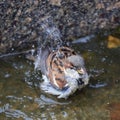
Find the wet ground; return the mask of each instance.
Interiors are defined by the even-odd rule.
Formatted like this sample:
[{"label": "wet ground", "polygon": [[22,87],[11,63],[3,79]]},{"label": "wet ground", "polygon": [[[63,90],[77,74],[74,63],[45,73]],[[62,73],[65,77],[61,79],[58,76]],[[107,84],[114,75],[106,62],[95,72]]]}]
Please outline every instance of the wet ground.
[{"label": "wet ground", "polygon": [[44,92],[40,91],[39,87],[40,81],[42,80],[40,72],[34,72],[34,64],[30,61],[26,60],[25,58],[20,56],[18,57],[11,57],[3,59],[0,59],[0,120],[69,120],[112,120],[120,120],[120,115],[119,117],[120,109],[120,47],[112,48],[111,49],[107,48],[107,37],[100,37],[86,43],[74,44],[73,47],[74,49],[82,54],[84,58],[86,63],[86,67],[91,77],[89,85],[81,91],[78,91],[67,100],[60,100],[55,97],[51,95],[44,94]]}]

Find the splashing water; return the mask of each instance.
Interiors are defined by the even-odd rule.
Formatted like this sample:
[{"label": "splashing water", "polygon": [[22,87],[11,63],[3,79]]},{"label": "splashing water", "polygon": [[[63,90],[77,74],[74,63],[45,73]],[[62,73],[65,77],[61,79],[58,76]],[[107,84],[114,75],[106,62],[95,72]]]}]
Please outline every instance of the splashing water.
[{"label": "splashing water", "polygon": [[[47,53],[48,51],[45,52],[44,51],[46,51],[42,49],[48,48],[47,49],[49,48],[50,51],[52,51],[56,49],[57,49],[62,46],[63,42],[62,44],[61,36],[60,32],[56,25],[55,25],[53,20],[52,17],[46,17],[48,18],[43,18],[43,19],[40,24],[41,32],[41,34],[43,42],[42,41],[38,41],[38,45],[37,58],[35,61],[34,66],[35,64],[35,71],[36,69],[41,70],[40,65],[42,63],[39,63],[45,59],[43,57],[43,60],[40,59],[42,59],[41,56],[43,55],[43,52],[44,52],[45,55],[46,54],[47,57]],[[42,65],[44,65],[43,63]],[[42,68],[44,68],[43,66]]]},{"label": "splashing water", "polygon": [[[47,47],[49,45],[53,50],[61,46],[62,44],[61,36],[60,32],[58,28],[54,22],[52,17],[46,17],[48,18],[43,18],[42,22],[40,24],[41,29],[42,33],[41,36],[42,34],[42,39],[45,41],[42,42],[42,46],[41,43],[37,43],[43,47]],[[39,47],[41,47],[39,46],[37,46]]]},{"label": "splashing water", "polygon": [[42,104],[49,105],[51,104],[56,105],[67,105],[71,103],[71,101],[67,102],[60,102],[56,101],[51,98],[44,96],[46,95],[41,95],[40,98],[36,98],[35,101],[37,103],[40,105]]},{"label": "splashing water", "polygon": [[2,107],[0,107],[0,113],[5,113],[6,117],[10,118],[14,118],[18,119],[23,118],[25,120],[33,120],[33,119],[29,117],[23,112],[19,110],[14,109],[13,110],[9,104],[6,104]]},{"label": "splashing water", "polygon": [[37,70],[35,69],[40,69],[40,61],[41,57],[40,59],[41,53],[41,48],[39,48],[38,52],[37,50],[38,55],[37,53],[37,58],[34,63],[34,69]]}]

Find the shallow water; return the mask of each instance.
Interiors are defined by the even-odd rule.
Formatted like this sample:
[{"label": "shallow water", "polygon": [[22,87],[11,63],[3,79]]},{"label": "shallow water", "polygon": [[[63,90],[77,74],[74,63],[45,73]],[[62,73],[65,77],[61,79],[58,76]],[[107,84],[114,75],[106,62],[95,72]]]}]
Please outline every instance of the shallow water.
[{"label": "shallow water", "polygon": [[11,57],[0,60],[0,120],[44,120],[92,120],[111,120],[111,112],[114,107],[113,105],[111,108],[111,104],[120,104],[120,48],[111,49],[107,48],[107,39],[102,37],[100,39],[96,38],[92,40],[85,43],[74,44],[73,47],[77,52],[82,54],[85,60],[87,70],[90,75],[90,84],[81,91],[77,91],[74,95],[70,96],[68,100],[58,100],[55,96],[44,94],[44,92],[40,91],[39,86],[41,80],[42,82],[41,73],[34,71],[34,66],[32,62],[27,60],[20,56],[18,57]]}]

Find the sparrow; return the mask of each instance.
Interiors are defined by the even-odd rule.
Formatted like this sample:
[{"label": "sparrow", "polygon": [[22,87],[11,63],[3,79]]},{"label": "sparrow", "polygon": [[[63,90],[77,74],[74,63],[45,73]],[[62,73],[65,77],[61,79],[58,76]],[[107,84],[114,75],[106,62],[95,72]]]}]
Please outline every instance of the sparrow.
[{"label": "sparrow", "polygon": [[51,51],[49,48],[41,49],[40,49],[39,53],[35,59],[34,58],[35,64],[35,69],[39,69],[41,71],[44,81],[40,84],[40,88],[45,92],[50,94],[55,95],[59,98],[63,98],[66,99],[76,91],[76,90],[81,89],[87,85],[89,81],[89,76],[86,70],[83,57],[75,52],[74,50],[68,47],[63,46],[59,48]]}]

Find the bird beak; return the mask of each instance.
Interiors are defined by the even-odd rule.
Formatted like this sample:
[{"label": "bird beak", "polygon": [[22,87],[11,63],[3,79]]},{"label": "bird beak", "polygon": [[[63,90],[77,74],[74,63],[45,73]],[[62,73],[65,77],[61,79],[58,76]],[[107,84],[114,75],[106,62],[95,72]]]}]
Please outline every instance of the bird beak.
[{"label": "bird beak", "polygon": [[76,71],[80,74],[85,74],[86,72],[87,71],[83,68],[80,69]]}]

